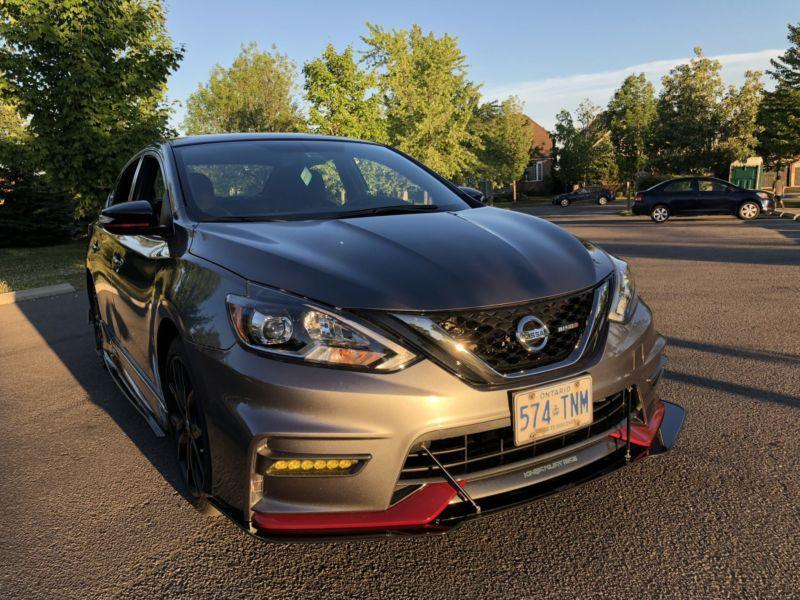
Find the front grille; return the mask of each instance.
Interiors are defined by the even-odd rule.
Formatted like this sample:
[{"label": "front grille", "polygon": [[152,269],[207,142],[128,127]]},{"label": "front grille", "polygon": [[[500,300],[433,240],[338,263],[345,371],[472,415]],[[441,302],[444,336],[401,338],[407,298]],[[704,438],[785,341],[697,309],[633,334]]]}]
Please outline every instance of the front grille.
[{"label": "front grille", "polygon": [[[579,343],[588,324],[594,299],[594,288],[577,293],[510,306],[491,308],[428,313],[428,317],[469,350],[499,373],[505,374],[537,368],[562,361],[570,355]],[[537,352],[529,352],[516,340],[516,329],[521,319],[530,315],[535,316],[549,328],[549,338],[544,348]],[[576,323],[577,327],[559,333],[558,327]]]},{"label": "front grille", "polygon": [[[531,459],[572,445],[609,430],[620,423],[625,415],[625,390],[594,403],[593,422],[587,427],[545,440],[518,447],[514,446],[512,426],[474,434],[470,434],[431,441],[428,446],[430,450],[453,476],[459,476],[495,467]],[[420,452],[412,451],[407,458],[400,475],[401,480],[440,476],[436,468],[431,465],[430,458]]]}]

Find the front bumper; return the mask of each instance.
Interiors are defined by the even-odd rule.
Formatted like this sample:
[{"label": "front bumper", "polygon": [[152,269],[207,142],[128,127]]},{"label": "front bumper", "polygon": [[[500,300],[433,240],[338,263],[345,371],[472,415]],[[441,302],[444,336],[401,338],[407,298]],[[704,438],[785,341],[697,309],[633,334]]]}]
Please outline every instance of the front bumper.
[{"label": "front bumper", "polygon": [[[445,481],[427,483],[384,511],[352,513],[272,514],[254,513],[252,521],[255,535],[268,539],[371,535],[416,535],[446,532],[470,520],[521,505],[602,477],[646,456],[663,453],[674,445],[683,423],[685,409],[675,404],[659,401],[657,418],[651,422],[652,427],[632,426],[631,445],[627,444],[626,428],[620,427],[609,436],[601,436],[578,448],[570,447],[558,455],[547,458],[533,467],[529,465],[512,469],[502,476],[470,482],[465,480],[458,482],[476,502],[472,504],[460,498],[454,488]],[[523,485],[519,484],[519,478],[531,478]]]},{"label": "front bumper", "polygon": [[[368,374],[304,366],[265,359],[236,346],[224,352],[193,347],[195,374],[205,385],[205,403],[212,455],[213,496],[218,505],[253,533],[269,537],[377,533],[412,533],[442,531],[472,516],[452,488],[438,478],[412,482],[397,479],[411,449],[427,441],[492,430],[510,426],[509,392],[585,373],[592,375],[595,398],[606,397],[625,389],[635,389],[640,400],[642,421],[651,424],[660,404],[654,386],[664,366],[664,339],[656,333],[648,306],[640,301],[630,323],[624,326],[610,324],[604,349],[579,372],[549,373],[511,384],[505,389],[477,390],[427,359],[394,374]],[[618,467],[620,450],[626,445],[609,430],[586,441],[530,460],[464,476],[461,484],[486,512],[527,501],[561,487],[593,478]],[[339,477],[278,477],[256,472],[257,452],[285,456],[365,456],[370,458],[357,474]],[[664,426],[660,424],[648,446],[634,446],[633,459],[668,446],[657,439]]]}]

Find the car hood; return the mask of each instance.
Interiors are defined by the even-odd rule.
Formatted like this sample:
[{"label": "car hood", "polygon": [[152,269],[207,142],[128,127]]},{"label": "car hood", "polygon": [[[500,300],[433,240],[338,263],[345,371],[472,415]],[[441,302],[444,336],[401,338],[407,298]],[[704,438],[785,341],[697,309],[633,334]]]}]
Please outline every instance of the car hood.
[{"label": "car hood", "polygon": [[612,271],[609,257],[551,223],[526,214],[486,207],[461,211],[375,216],[345,219],[247,223],[200,223],[195,230],[189,252],[222,266],[251,281],[284,290],[338,307],[419,311],[477,307],[513,303],[570,292],[590,286]]}]

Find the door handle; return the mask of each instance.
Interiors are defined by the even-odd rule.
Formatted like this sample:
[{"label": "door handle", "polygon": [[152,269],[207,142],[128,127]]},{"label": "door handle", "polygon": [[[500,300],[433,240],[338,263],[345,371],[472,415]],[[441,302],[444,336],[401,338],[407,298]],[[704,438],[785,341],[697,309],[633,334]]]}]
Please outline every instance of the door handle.
[{"label": "door handle", "polygon": [[97,253],[100,249],[100,245],[97,239],[94,239],[91,245],[91,249],[93,253]]},{"label": "door handle", "polygon": [[124,259],[119,253],[115,253],[112,257],[112,265],[115,272],[118,272],[124,263]]}]

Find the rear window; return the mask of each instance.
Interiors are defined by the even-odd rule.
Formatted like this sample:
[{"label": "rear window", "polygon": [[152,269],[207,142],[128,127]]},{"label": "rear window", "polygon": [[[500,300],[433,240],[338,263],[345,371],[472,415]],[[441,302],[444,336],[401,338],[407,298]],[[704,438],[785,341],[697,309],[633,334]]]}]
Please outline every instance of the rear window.
[{"label": "rear window", "polygon": [[391,206],[429,205],[435,210],[460,210],[470,206],[443,182],[401,155],[383,146],[353,142],[318,140],[243,140],[227,142],[216,142],[174,147],[179,173],[190,204],[200,220],[292,218],[335,216],[346,212]]},{"label": "rear window", "polygon": [[662,191],[669,192],[688,192],[692,191],[692,185],[691,180],[680,180],[678,181],[670,182],[665,185]]}]

